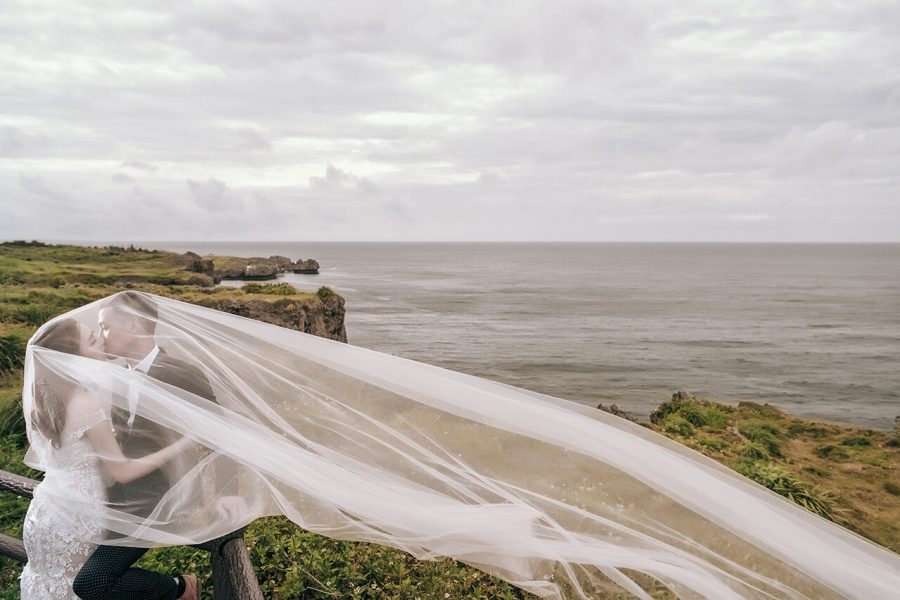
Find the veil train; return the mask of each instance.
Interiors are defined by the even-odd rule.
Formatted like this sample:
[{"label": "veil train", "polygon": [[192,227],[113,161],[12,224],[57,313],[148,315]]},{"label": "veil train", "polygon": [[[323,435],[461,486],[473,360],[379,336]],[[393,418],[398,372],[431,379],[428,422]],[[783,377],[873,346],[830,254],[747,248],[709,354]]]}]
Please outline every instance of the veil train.
[{"label": "veil train", "polygon": [[[88,391],[109,411],[137,411],[134,427],[157,428],[194,439],[207,450],[184,453],[165,467],[168,487],[152,498],[112,497],[104,503],[74,502],[78,492],[60,485],[45,491],[76,507],[83,518],[104,523],[99,542],[146,546],[198,543],[223,535],[265,515],[285,515],[302,528],[335,538],[373,542],[401,549],[421,559],[450,556],[547,599],[593,599],[616,590],[648,600],[647,581],[657,580],[682,599],[883,599],[900,597],[900,557],[800,507],[694,451],[631,422],[573,402],[162,297],[129,291],[83,306],[44,324],[28,345],[23,403],[31,446],[26,461],[36,469],[52,470],[53,442],[34,425],[35,386],[52,377]],[[95,330],[103,309],[115,307],[152,323],[152,342],[175,364],[184,365],[184,378],[202,378],[213,394],[207,398],[193,386],[155,378],[112,357],[104,361],[41,347],[40,338],[63,319],[73,319]],[[221,511],[222,498],[239,499],[240,511]],[[123,302],[125,293],[140,302]]]}]

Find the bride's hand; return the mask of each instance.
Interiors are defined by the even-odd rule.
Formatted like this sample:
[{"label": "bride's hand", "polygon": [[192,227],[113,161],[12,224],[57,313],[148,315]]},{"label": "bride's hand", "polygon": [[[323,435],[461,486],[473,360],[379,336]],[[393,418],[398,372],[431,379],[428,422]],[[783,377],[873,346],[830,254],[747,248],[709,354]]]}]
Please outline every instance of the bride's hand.
[{"label": "bride's hand", "polygon": [[179,439],[175,444],[181,452],[197,454],[203,458],[212,452],[212,450],[193,439],[185,436]]}]

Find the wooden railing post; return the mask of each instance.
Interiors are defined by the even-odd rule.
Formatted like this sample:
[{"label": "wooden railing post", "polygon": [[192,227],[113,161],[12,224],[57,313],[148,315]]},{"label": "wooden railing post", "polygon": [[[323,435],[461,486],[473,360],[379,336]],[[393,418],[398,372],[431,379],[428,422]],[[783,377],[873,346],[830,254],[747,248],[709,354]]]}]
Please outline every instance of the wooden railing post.
[{"label": "wooden railing post", "polygon": [[38,483],[37,481],[12,473],[0,470],[0,490],[7,491],[19,496],[30,499],[33,497],[33,492]]},{"label": "wooden railing post", "polygon": [[23,562],[27,562],[27,554],[22,540],[8,536],[4,534],[0,534],[0,554],[4,555]]},{"label": "wooden railing post", "polygon": [[241,529],[198,546],[210,551],[214,591],[214,600],[264,600],[257,580],[243,536],[245,530]]}]

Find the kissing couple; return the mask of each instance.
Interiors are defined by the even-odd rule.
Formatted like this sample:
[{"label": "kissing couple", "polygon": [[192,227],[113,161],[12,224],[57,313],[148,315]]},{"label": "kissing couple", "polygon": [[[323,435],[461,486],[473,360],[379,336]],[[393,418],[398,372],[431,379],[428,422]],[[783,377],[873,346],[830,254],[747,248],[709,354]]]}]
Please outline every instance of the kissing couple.
[{"label": "kissing couple", "polygon": [[[158,524],[167,515],[164,500],[186,468],[195,467],[209,451],[188,436],[144,414],[142,387],[152,381],[155,386],[174,387],[193,397],[215,403],[215,395],[206,375],[197,364],[175,357],[160,346],[155,336],[158,315],[155,302],[150,297],[130,291],[114,296],[98,310],[95,329],[73,317],[55,320],[30,342],[37,348],[93,362],[80,373],[109,372],[120,377],[105,386],[57,367],[52,358],[35,360],[33,391],[27,424],[31,445],[25,461],[46,472],[43,480],[37,487],[25,519],[23,533],[28,561],[19,580],[22,600],[100,599],[197,600],[202,590],[195,574],[162,574],[133,566],[149,548],[129,545],[128,538],[145,519]],[[223,510],[236,508],[232,498],[220,498]],[[169,518],[185,516],[168,513]]]}]

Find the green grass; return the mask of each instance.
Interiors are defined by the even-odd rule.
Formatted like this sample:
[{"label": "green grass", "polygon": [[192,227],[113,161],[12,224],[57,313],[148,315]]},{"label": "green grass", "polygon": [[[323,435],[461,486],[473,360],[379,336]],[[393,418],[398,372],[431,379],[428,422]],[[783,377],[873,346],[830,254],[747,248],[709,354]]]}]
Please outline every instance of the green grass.
[{"label": "green grass", "polygon": [[821,446],[816,449],[816,454],[821,458],[825,458],[839,461],[848,459],[851,456],[849,451],[839,445],[830,444]]},{"label": "green grass", "polygon": [[828,492],[824,492],[816,489],[807,482],[792,474],[783,467],[770,462],[763,462],[749,461],[737,464],[737,470],[742,474],[811,511],[830,520],[834,520],[834,495]]},{"label": "green grass", "polygon": [[193,285],[212,285],[212,277],[186,270],[184,262],[175,253],[109,247],[103,248],[62,245],[31,246],[7,242],[0,245],[0,284],[13,285],[25,284],[58,288],[73,284],[96,285],[122,285],[132,282],[146,282],[168,285],[188,284]]},{"label": "green grass", "polygon": [[752,422],[739,426],[739,432],[749,440],[754,443],[764,448],[768,455],[777,457],[781,455],[780,445],[784,436],[780,428],[770,423],[762,422]]},{"label": "green grass", "polygon": [[268,284],[248,283],[240,288],[243,293],[248,294],[255,294],[278,295],[287,296],[300,294],[300,292],[290,284],[286,283]]},{"label": "green grass", "polygon": [[[651,415],[651,428],[707,455],[815,513],[830,519],[894,551],[900,551],[900,504],[895,500],[900,487],[896,475],[900,460],[900,431],[882,432],[849,428],[827,423],[818,423],[795,418],[768,404],[741,402],[736,407],[700,399],[680,392],[664,403]],[[711,407],[718,407],[716,414],[726,417],[724,428],[720,420],[702,421],[696,417],[709,412]]]},{"label": "green grass", "polygon": [[871,447],[872,443],[871,439],[867,437],[860,437],[850,437],[845,439],[841,441],[841,445],[845,446],[860,447]]},{"label": "green grass", "polygon": [[694,434],[695,428],[692,423],[678,413],[671,413],[664,418],[662,422],[663,431],[681,436],[690,436]]}]

